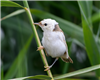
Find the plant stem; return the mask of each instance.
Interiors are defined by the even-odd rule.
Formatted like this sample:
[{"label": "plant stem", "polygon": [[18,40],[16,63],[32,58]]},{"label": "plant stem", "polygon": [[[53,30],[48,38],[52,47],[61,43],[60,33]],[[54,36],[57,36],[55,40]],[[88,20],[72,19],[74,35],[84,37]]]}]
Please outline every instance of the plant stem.
[{"label": "plant stem", "polygon": [[[35,36],[36,42],[38,46],[42,46],[41,45],[37,32],[34,24],[33,25],[34,22],[32,18],[32,16],[30,12],[27,0],[23,1],[25,8],[23,9],[25,9],[29,19],[33,32]],[[45,66],[48,66],[48,64],[43,50],[40,50],[40,52],[43,62]],[[53,80],[53,78],[52,74],[50,70],[47,71],[48,77],[49,75],[52,79]]]}]

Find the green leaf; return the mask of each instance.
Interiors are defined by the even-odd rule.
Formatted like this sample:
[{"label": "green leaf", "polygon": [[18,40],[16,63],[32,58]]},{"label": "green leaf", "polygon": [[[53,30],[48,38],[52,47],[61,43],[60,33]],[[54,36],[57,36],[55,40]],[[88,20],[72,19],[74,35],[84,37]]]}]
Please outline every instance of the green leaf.
[{"label": "green leaf", "polygon": [[95,41],[96,39],[96,42],[99,42],[99,38],[100,32],[100,22],[99,25],[97,33]]},{"label": "green leaf", "polygon": [[[91,1],[81,1],[83,2],[79,1],[78,2],[80,9],[80,10],[82,14],[82,24],[83,28],[84,38],[86,49],[89,59],[92,65],[100,64],[100,53],[98,45],[96,42],[95,37],[94,39],[94,35],[91,29],[92,23],[90,25],[89,22],[86,17],[90,17],[91,15],[90,11],[91,13],[91,11],[91,4],[92,6]],[[97,75],[100,76],[100,69],[96,71]],[[88,9],[89,10],[87,13],[87,9],[88,8],[90,8],[90,9]],[[86,8],[87,3],[88,5]]]},{"label": "green leaf", "polygon": [[20,9],[20,10],[15,11],[6,16],[2,18],[1,17],[1,21],[8,18],[15,16],[24,12],[26,11],[24,9]]},{"label": "green leaf", "polygon": [[[78,1],[81,12],[81,14],[83,15],[84,19],[88,25],[88,26],[90,25],[91,26],[90,24],[91,24],[91,19],[90,18],[91,18],[91,12],[92,12],[92,1]],[[88,19],[89,19],[89,22],[88,22]],[[90,24],[89,24],[90,21]]]},{"label": "green leaf", "polygon": [[50,79],[48,80],[52,79],[48,76],[46,75],[38,75],[34,76],[31,76],[19,78],[11,79],[8,80],[17,80],[30,79]]},{"label": "green leaf", "polygon": [[1,66],[1,80],[3,80],[4,75],[3,66]]},{"label": "green leaf", "polygon": [[14,2],[10,1],[1,1],[1,8],[2,6],[5,7],[17,7],[24,8],[24,7]]},{"label": "green leaf", "polygon": [[[89,27],[84,24],[87,24],[83,22],[83,26],[84,36],[86,48],[87,53],[90,61],[92,65],[99,64],[100,64],[100,54],[99,49],[95,40],[92,32]],[[96,71],[99,73],[97,74],[100,74],[100,70]]]},{"label": "green leaf", "polygon": [[18,57],[15,59],[10,68],[6,74],[4,80],[6,80],[10,78],[13,78],[17,72],[18,66],[15,65],[17,64],[21,65],[22,62],[24,57],[25,57],[25,53],[26,54],[28,49],[33,37],[33,33],[28,40],[25,45],[19,53]]},{"label": "green leaf", "polygon": [[91,16],[93,17],[89,18],[92,20],[92,23],[96,22],[100,22],[100,11],[98,12]]},{"label": "green leaf", "polygon": [[100,69],[100,64],[98,65],[97,65],[83,69],[72,72],[65,74],[54,77],[54,79],[57,79],[55,80],[60,79],[73,76],[79,75],[84,73],[92,71],[98,69]]},{"label": "green leaf", "polygon": [[[1,22],[1,25],[4,25],[2,27],[10,28],[10,29],[18,31],[26,35],[31,35],[32,33],[32,31],[30,27],[29,28],[30,25],[23,20],[20,19],[15,17],[9,17],[9,19],[6,19]],[[20,25],[23,29],[21,30],[19,30],[18,25],[18,21],[22,24]],[[8,14],[2,13],[3,17],[4,16]],[[17,22],[17,26],[16,24]],[[25,28],[23,28],[23,27],[24,27]]]},{"label": "green leaf", "polygon": [[90,17],[91,17],[92,7],[92,1],[78,1],[80,9],[81,9],[81,12],[84,17],[86,20]]},{"label": "green leaf", "polygon": [[[79,19],[80,19],[79,15],[79,11],[77,7],[74,5],[70,3],[72,2],[65,2],[67,3],[63,2],[61,2],[66,4],[62,6],[62,4],[60,3],[56,4],[58,3],[54,2],[51,1],[50,4],[55,7],[63,11],[62,12],[63,14],[62,15],[66,16],[64,17],[69,17],[65,15],[70,14],[78,18]],[[42,4],[42,3],[41,2],[41,4]],[[71,8],[71,9],[70,10],[70,8]]]},{"label": "green leaf", "polygon": [[1,1],[10,1],[8,0],[0,0]]}]

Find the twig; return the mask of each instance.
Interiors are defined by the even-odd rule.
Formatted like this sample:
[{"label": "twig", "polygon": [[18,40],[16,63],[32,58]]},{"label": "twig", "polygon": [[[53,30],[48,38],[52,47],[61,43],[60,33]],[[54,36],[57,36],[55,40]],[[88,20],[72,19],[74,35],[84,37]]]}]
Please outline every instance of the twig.
[{"label": "twig", "polygon": [[[32,16],[30,12],[27,0],[23,1],[25,8],[23,9],[25,9],[27,14],[30,21],[31,26],[34,34],[35,36],[36,41],[38,46],[42,46],[41,45],[37,32],[34,24],[33,25],[34,22],[32,18]],[[48,66],[48,64],[43,50],[40,50],[40,52],[43,62],[45,66]],[[52,79],[53,80],[54,80],[52,74],[50,70],[47,71],[48,77],[49,75]]]}]

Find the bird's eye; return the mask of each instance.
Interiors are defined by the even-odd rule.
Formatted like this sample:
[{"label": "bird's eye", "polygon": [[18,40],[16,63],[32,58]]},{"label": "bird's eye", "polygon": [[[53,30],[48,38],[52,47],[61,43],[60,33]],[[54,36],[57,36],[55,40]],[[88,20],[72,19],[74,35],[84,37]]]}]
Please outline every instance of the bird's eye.
[{"label": "bird's eye", "polygon": [[47,23],[43,24],[46,26],[47,26]]}]

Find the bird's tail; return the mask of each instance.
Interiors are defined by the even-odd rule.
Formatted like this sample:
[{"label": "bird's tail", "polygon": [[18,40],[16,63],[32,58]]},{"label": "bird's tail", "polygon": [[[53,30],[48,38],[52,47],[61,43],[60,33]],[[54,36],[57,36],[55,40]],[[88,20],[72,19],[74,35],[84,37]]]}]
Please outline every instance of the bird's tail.
[{"label": "bird's tail", "polygon": [[61,58],[63,61],[69,63],[67,62],[73,63],[73,61],[70,57],[66,58],[61,57]]}]

